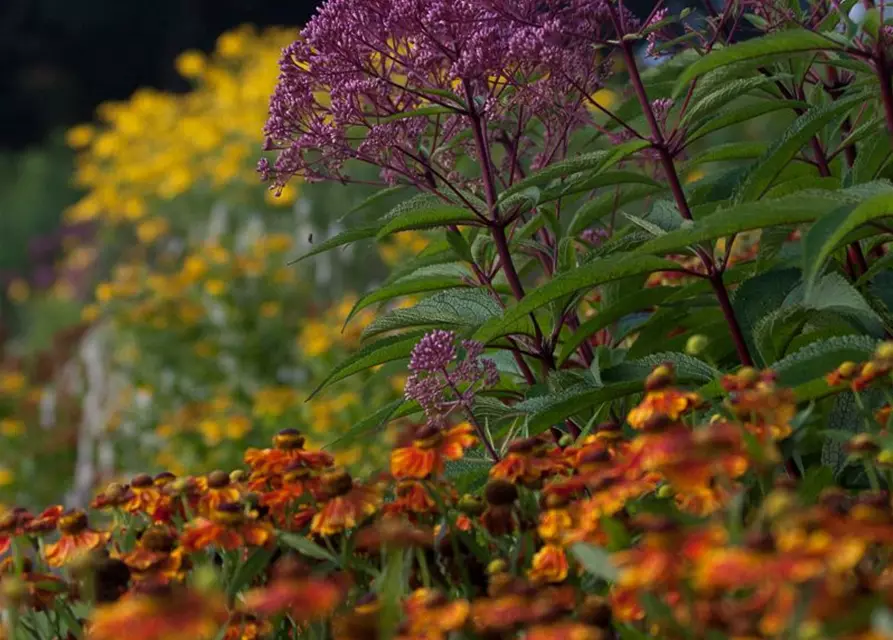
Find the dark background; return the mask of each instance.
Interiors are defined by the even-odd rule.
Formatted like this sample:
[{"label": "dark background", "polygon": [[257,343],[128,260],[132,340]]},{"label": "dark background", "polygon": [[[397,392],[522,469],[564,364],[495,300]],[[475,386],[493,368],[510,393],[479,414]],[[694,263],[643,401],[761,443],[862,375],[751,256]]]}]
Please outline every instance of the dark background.
[{"label": "dark background", "polygon": [[173,60],[179,52],[192,47],[210,51],[217,36],[225,30],[246,22],[260,25],[301,25],[311,15],[317,2],[307,0],[0,0],[0,149],[13,150],[39,143],[54,129],[89,120],[95,107],[106,99],[126,99],[137,87],[147,85],[172,90],[186,89],[173,68]]},{"label": "dark background", "polygon": [[[173,60],[179,52],[191,48],[210,50],[217,36],[225,30],[246,22],[258,25],[301,25],[312,15],[318,0],[0,0],[0,150],[16,150],[41,142],[52,130],[89,120],[96,106],[104,100],[126,98],[139,86],[150,86],[170,90],[181,90],[187,87],[173,70]],[[626,3],[640,13],[654,5],[651,0],[633,0]]]}]

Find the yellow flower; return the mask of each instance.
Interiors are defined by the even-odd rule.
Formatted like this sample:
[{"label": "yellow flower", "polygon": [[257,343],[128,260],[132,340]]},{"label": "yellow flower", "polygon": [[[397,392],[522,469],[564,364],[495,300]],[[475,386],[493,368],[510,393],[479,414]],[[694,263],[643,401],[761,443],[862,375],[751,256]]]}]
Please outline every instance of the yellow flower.
[{"label": "yellow flower", "polygon": [[[611,109],[616,103],[618,98],[616,93],[608,89],[601,89],[593,94],[591,97],[594,102],[606,109]],[[588,107],[592,110],[598,110],[595,106],[589,103]]]},{"label": "yellow flower", "polygon": [[223,431],[219,422],[213,420],[207,419],[201,421],[198,426],[198,430],[202,435],[207,445],[212,446],[221,443],[223,436]]},{"label": "yellow flower", "polygon": [[7,437],[15,437],[21,435],[25,430],[25,424],[20,420],[12,418],[4,418],[0,420],[0,435]]},{"label": "yellow flower", "polygon": [[266,318],[271,318],[275,317],[280,314],[281,310],[281,304],[276,301],[269,301],[262,304],[259,310],[260,316]]},{"label": "yellow flower", "polygon": [[12,302],[17,303],[22,303],[26,301],[30,294],[30,288],[25,280],[16,277],[9,285],[7,290],[7,294]]},{"label": "yellow flower", "polygon": [[194,50],[189,50],[179,55],[175,61],[175,66],[178,72],[183,76],[187,78],[196,78],[202,75],[207,66],[205,57],[201,52]]},{"label": "yellow flower", "polygon": [[272,206],[285,207],[294,204],[297,198],[297,190],[293,184],[289,183],[278,192],[268,189],[265,193],[265,202]]},{"label": "yellow flower", "polygon": [[24,390],[27,382],[26,378],[21,372],[15,371],[9,371],[5,372],[0,372],[0,393],[10,395],[18,394]]},{"label": "yellow flower", "polygon": [[73,127],[68,130],[65,135],[66,144],[75,149],[79,149],[88,146],[92,141],[95,135],[95,130],[90,124],[82,124]]},{"label": "yellow flower", "polygon": [[228,419],[225,426],[225,438],[232,440],[238,440],[243,438],[251,429],[251,422],[246,416],[235,416]]},{"label": "yellow flower", "polygon": [[81,317],[82,321],[89,323],[95,322],[99,318],[100,314],[100,310],[98,305],[93,304],[89,304],[82,308]]},{"label": "yellow flower", "polygon": [[208,280],[205,284],[205,289],[208,294],[216,297],[221,295],[225,292],[227,287],[225,281],[217,279]]},{"label": "yellow flower", "polygon": [[15,479],[15,474],[9,469],[4,467],[0,467],[0,486],[7,486],[13,483]]}]

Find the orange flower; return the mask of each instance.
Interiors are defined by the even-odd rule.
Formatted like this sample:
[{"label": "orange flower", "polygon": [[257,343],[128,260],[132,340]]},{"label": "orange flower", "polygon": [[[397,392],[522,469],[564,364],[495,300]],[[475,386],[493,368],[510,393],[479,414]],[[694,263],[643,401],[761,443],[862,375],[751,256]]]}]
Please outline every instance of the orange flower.
[{"label": "orange flower", "polygon": [[16,507],[0,515],[0,556],[3,556],[11,547],[13,537],[24,535],[27,525],[35,518],[25,509],[20,507]]},{"label": "orange flower", "polygon": [[273,631],[273,625],[268,621],[259,619],[253,616],[247,615],[243,613],[239,613],[231,616],[227,626],[226,633],[221,640],[257,640],[268,637]]},{"label": "orange flower", "polygon": [[321,487],[318,473],[313,469],[305,464],[302,459],[289,465],[285,470],[278,487],[264,493],[261,501],[263,505],[269,507],[275,516],[282,517],[292,504],[307,493],[317,495]]},{"label": "orange flower", "polygon": [[378,511],[381,504],[381,497],[378,488],[356,484],[348,473],[340,468],[322,475],[323,495],[326,497],[318,512],[314,516],[311,523],[311,532],[318,535],[329,536],[357,526],[360,522]]},{"label": "orange flower", "polygon": [[428,426],[418,430],[410,445],[394,449],[390,456],[391,472],[395,478],[405,478],[424,479],[433,474],[442,474],[446,461],[453,461],[461,459],[465,450],[472,446],[477,441],[471,424],[465,423],[446,430]]},{"label": "orange flower", "polygon": [[157,582],[162,582],[181,579],[187,566],[184,556],[183,549],[178,547],[176,534],[174,530],[162,525],[153,525],[141,535],[134,549],[122,557],[123,562],[128,566],[135,581],[153,580]]},{"label": "orange flower", "polygon": [[395,500],[386,504],[383,508],[384,512],[389,515],[410,514],[436,514],[440,508],[429,493],[425,485],[420,482],[412,480],[405,480],[398,483],[395,490]]},{"label": "orange flower", "polygon": [[702,399],[698,394],[673,388],[667,388],[647,392],[643,400],[628,413],[627,421],[633,428],[641,430],[648,429],[653,425],[679,421],[680,417],[698,405]]},{"label": "orange flower", "polygon": [[138,513],[151,514],[157,507],[161,501],[162,497],[161,490],[155,484],[152,477],[147,474],[140,474],[132,479],[130,485],[131,498],[123,506],[124,510],[130,513]]},{"label": "orange flower", "polygon": [[254,482],[273,476],[282,475],[288,466],[297,461],[302,461],[311,468],[316,469],[327,467],[333,464],[332,456],[323,452],[311,452],[304,449],[305,438],[295,429],[282,429],[273,439],[274,447],[262,450],[254,449],[248,449],[245,453],[244,459],[251,469]]},{"label": "orange flower", "polygon": [[274,534],[272,529],[268,524],[259,522],[245,513],[244,505],[238,503],[225,503],[218,506],[211,515],[210,519],[202,517],[197,518],[187,525],[181,537],[181,544],[186,551],[191,553],[212,546],[230,550],[245,546],[266,546],[273,538]]},{"label": "orange flower", "polygon": [[490,478],[504,480],[531,488],[538,487],[544,479],[563,472],[570,467],[561,449],[549,443],[541,437],[518,439],[510,444],[506,455],[489,470]]},{"label": "orange flower", "polygon": [[599,628],[573,621],[564,621],[556,623],[541,625],[536,625],[526,630],[525,635],[525,640],[600,640],[606,636]]},{"label": "orange flower", "polygon": [[110,534],[106,532],[98,532],[89,528],[86,514],[79,510],[73,510],[65,513],[58,519],[58,527],[61,534],[60,538],[57,542],[47,545],[44,551],[47,562],[51,567],[60,568],[75,558],[83,554],[100,548],[109,540]]},{"label": "orange flower", "polygon": [[198,512],[202,515],[210,515],[220,504],[237,502],[241,496],[240,490],[231,483],[229,475],[222,471],[217,470],[197,479],[197,484],[201,492],[198,504]]},{"label": "orange flower", "polygon": [[252,590],[245,594],[243,602],[245,609],[261,616],[270,617],[284,613],[290,616],[295,623],[302,623],[322,619],[330,615],[343,600],[346,594],[347,582],[340,577],[328,578],[310,576],[302,565],[287,556],[275,565],[273,579],[267,586]]},{"label": "orange flower", "polygon": [[176,586],[148,584],[143,589],[126,595],[115,603],[97,607],[93,612],[87,626],[87,640],[119,640],[123,638],[131,640],[209,640],[215,637],[229,617],[222,599],[214,596],[202,594]]},{"label": "orange flower", "polygon": [[54,505],[46,509],[37,516],[29,519],[24,525],[24,531],[28,533],[44,533],[52,531],[56,529],[60,518],[65,511],[63,506],[59,505]]},{"label": "orange flower", "polygon": [[560,546],[553,544],[545,544],[534,556],[531,568],[528,572],[528,577],[534,584],[553,583],[562,583],[568,576],[568,562],[564,551]]},{"label": "orange flower", "polygon": [[405,619],[399,637],[403,639],[420,639],[433,640],[444,638],[449,634],[460,629],[464,626],[469,614],[470,606],[466,600],[448,600],[444,594],[432,589],[423,588],[415,591],[407,597],[403,604]]}]

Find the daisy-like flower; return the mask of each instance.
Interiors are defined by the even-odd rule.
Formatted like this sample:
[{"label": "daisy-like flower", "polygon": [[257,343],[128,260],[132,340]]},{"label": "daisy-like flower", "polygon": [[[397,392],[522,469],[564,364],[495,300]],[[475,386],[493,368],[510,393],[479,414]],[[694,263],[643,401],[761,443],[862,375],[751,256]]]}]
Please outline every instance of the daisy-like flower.
[{"label": "daisy-like flower", "polygon": [[243,600],[243,605],[245,609],[260,616],[269,617],[285,613],[296,623],[304,623],[322,619],[331,614],[343,600],[346,594],[348,583],[340,576],[332,577],[312,576],[304,565],[291,556],[287,556],[277,562],[274,568],[271,582],[264,587],[252,590],[246,593]]},{"label": "daisy-like flower", "polygon": [[180,541],[183,548],[190,553],[212,546],[230,550],[245,546],[265,546],[273,540],[274,533],[269,524],[256,520],[246,513],[244,506],[240,503],[225,503],[218,506],[208,518],[200,517],[187,524]]},{"label": "daisy-like flower", "polygon": [[525,635],[525,640],[602,640],[607,635],[599,628],[579,622],[569,621],[561,621],[556,623],[548,624],[534,625],[526,630]]},{"label": "daisy-like flower", "polygon": [[554,544],[545,544],[533,557],[531,568],[528,572],[528,578],[535,584],[554,584],[563,582],[568,576],[568,561],[564,550],[561,546]]},{"label": "daisy-like flower", "polygon": [[229,618],[223,599],[215,595],[201,593],[174,585],[148,583],[141,588],[126,595],[115,603],[97,607],[93,612],[88,622],[87,640],[119,640],[124,637],[130,640],[209,640],[215,637]]},{"label": "daisy-like flower", "polygon": [[52,567],[59,568],[88,552],[96,550],[106,544],[110,537],[109,532],[100,532],[89,528],[87,516],[83,511],[73,510],[64,513],[58,520],[58,528],[61,535],[58,541],[46,546],[44,552],[47,563]]},{"label": "daisy-like flower", "polygon": [[56,530],[59,520],[65,511],[63,505],[55,505],[47,508],[37,516],[27,519],[23,526],[25,532],[31,534],[36,534],[47,533]]},{"label": "daisy-like flower", "polygon": [[382,501],[378,487],[357,484],[347,471],[339,468],[322,474],[322,505],[311,521],[311,532],[318,535],[329,536],[355,527],[365,519],[378,511]]},{"label": "daisy-like flower", "polygon": [[451,428],[442,430],[433,425],[427,425],[417,429],[410,444],[393,450],[390,458],[391,472],[395,478],[401,479],[405,478],[422,479],[443,473],[445,461],[453,461],[461,459],[465,450],[474,445],[476,441],[473,428],[470,424],[464,423]]},{"label": "daisy-like flower", "polygon": [[217,470],[197,479],[197,483],[201,493],[198,503],[198,512],[202,515],[210,515],[220,504],[237,502],[241,496],[241,490],[232,483],[229,474],[222,471]]},{"label": "daisy-like flower", "polygon": [[533,488],[540,486],[543,480],[570,469],[561,449],[546,441],[544,437],[533,437],[516,440],[509,445],[506,455],[490,469],[489,476],[495,480],[503,480]]},{"label": "daisy-like flower", "polygon": [[129,486],[130,492],[130,498],[123,506],[124,510],[131,513],[138,513],[151,514],[158,506],[162,499],[162,493],[159,487],[156,486],[152,477],[147,474],[140,474],[132,479]]},{"label": "daisy-like flower", "polygon": [[188,566],[188,562],[184,555],[183,549],[179,546],[175,530],[165,525],[157,524],[148,528],[139,538],[133,550],[123,555],[121,559],[128,566],[135,581],[142,581],[151,580],[157,582],[176,581],[182,578]]},{"label": "daisy-like flower", "polygon": [[682,416],[698,406],[703,401],[698,394],[678,389],[672,387],[675,377],[672,365],[668,363],[655,368],[645,381],[645,396],[639,404],[628,413],[627,418],[628,424],[638,430],[646,430],[650,431],[678,421]]},{"label": "daisy-like flower", "polygon": [[333,462],[332,456],[326,453],[309,451],[304,449],[305,437],[296,429],[287,428],[280,431],[273,437],[273,448],[263,449],[249,449],[245,452],[244,461],[252,470],[252,484],[250,488],[256,489],[255,483],[264,481],[271,476],[281,476],[289,465],[297,461],[302,461],[308,466],[315,469],[319,469],[331,466]]},{"label": "daisy-like flower", "polygon": [[12,545],[12,539],[25,533],[27,524],[31,522],[35,517],[26,509],[21,507],[16,507],[0,515],[0,556],[5,555],[10,549]]},{"label": "daisy-like flower", "polygon": [[433,589],[423,588],[415,591],[404,600],[403,607],[405,618],[402,624],[398,637],[405,640],[414,639],[437,640],[447,637],[450,633],[460,630],[465,624],[469,614],[470,608],[468,601],[461,599],[451,601],[441,592]]}]

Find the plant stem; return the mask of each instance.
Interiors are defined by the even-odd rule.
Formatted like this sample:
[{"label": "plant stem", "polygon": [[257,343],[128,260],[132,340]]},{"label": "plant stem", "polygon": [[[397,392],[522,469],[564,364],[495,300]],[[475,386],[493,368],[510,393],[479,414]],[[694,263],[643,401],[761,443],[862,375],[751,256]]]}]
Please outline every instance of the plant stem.
[{"label": "plant stem", "polygon": [[880,87],[880,91],[888,132],[893,140],[893,78],[891,78],[891,68],[882,42],[880,42],[878,48],[877,56],[875,62]]},{"label": "plant stem", "polygon": [[443,370],[444,377],[451,389],[455,394],[459,402],[463,408],[469,420],[474,427],[479,439],[487,450],[489,455],[494,462],[498,462],[500,457],[490,440],[486,431],[477,420],[473,413],[472,408],[468,402],[449,378],[447,371]]},{"label": "plant stem", "polygon": [[[675,166],[672,155],[666,144],[660,125],[657,121],[636,63],[635,56],[629,41],[622,39],[619,22],[615,19],[615,23],[621,40],[620,44],[630,79],[652,133],[652,145],[659,155],[661,164],[680,214],[687,220],[693,220],[692,214]],[[698,248],[697,253],[703,264],[726,322],[739,359],[742,365],[752,366],[753,362],[741,329],[731,304],[730,299],[722,278],[722,273],[718,271],[713,259],[702,248]],[[612,15],[616,15],[612,7]]]}]

